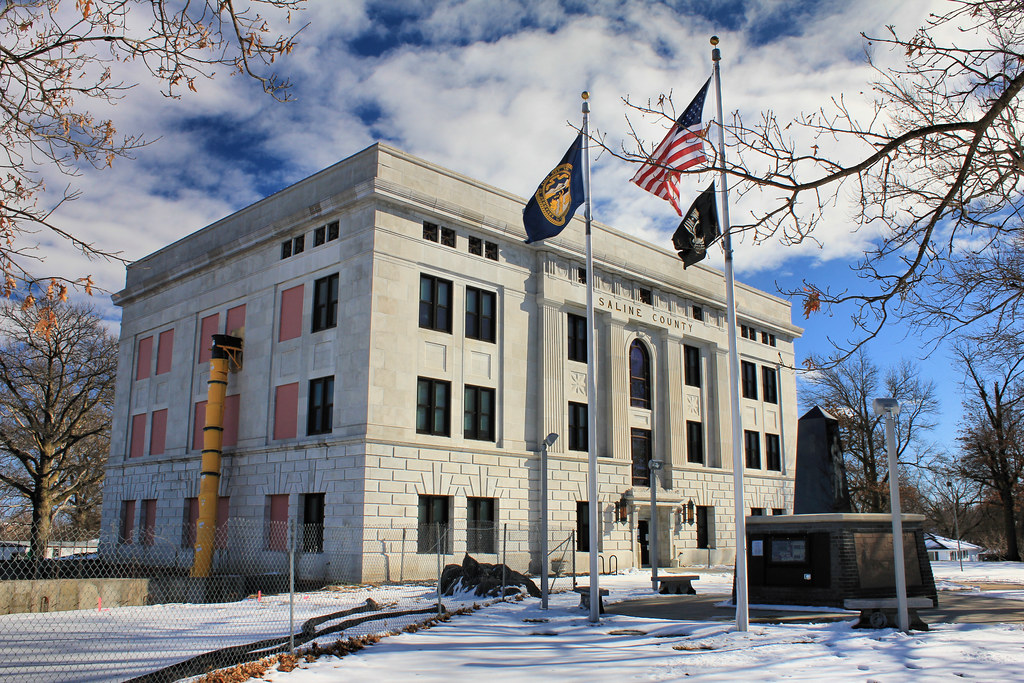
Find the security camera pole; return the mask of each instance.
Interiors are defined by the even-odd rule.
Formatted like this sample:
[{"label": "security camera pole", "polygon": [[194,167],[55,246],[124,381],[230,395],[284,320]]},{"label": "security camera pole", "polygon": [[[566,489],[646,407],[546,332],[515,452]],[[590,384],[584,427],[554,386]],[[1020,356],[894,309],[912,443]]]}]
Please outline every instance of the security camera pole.
[{"label": "security camera pole", "polygon": [[555,443],[558,437],[557,433],[549,433],[542,442],[541,465],[541,485],[540,489],[541,503],[540,507],[541,513],[540,565],[541,586],[541,609],[548,609],[549,571],[548,552],[548,448]]},{"label": "security camera pole", "polygon": [[895,398],[878,398],[873,401],[874,414],[885,417],[886,448],[888,457],[890,500],[892,519],[893,545],[898,611],[897,618],[899,629],[904,632],[909,631],[908,601],[906,583],[901,511],[898,482],[897,458],[895,440],[895,416],[899,414],[900,406]]}]

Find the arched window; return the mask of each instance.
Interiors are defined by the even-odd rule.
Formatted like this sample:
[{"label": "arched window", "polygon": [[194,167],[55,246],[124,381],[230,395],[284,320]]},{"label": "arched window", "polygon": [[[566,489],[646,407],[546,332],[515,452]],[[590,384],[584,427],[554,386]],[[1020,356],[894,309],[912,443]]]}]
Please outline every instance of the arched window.
[{"label": "arched window", "polygon": [[638,340],[634,340],[631,345],[629,354],[630,376],[630,388],[631,406],[650,410],[651,405],[650,396],[650,361],[648,352],[643,343]]}]

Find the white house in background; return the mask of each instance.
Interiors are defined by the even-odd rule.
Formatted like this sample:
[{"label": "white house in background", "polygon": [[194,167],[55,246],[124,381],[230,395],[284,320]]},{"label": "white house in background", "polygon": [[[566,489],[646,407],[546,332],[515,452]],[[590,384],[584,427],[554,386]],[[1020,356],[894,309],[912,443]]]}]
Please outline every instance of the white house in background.
[{"label": "white house in background", "polygon": [[[734,561],[732,443],[741,440],[749,515],[791,513],[796,442],[794,343],[803,330],[792,324],[789,301],[737,284],[742,433],[731,434],[724,275],[702,263],[685,270],[674,252],[595,222],[593,232],[598,384],[599,500],[587,501],[587,345],[584,222],[575,218],[557,238],[526,246],[522,198],[378,143],[326,169],[131,264],[115,303],[122,308],[116,402],[104,493],[104,544],[137,547],[168,538],[185,562],[194,538],[211,339],[218,332],[244,338],[244,368],[230,375],[225,406],[219,520],[273,530],[292,520],[317,529],[304,554],[329,554],[343,533],[368,538],[380,526],[398,530],[393,563],[411,571],[407,547],[423,554],[423,572],[434,572],[434,533],[440,528],[455,562],[467,551],[493,562],[497,526],[539,527],[539,463],[545,434],[561,435],[549,452],[551,525],[576,530],[580,567],[587,561],[589,504],[599,505],[601,555],[621,568],[648,564],[650,458],[665,461],[657,511],[660,565]],[[258,555],[282,555],[284,541],[269,532]],[[373,576],[368,559],[354,575]],[[337,555],[321,570],[340,572]],[[363,543],[379,552],[383,539]]]},{"label": "white house in background", "polygon": [[[59,558],[89,555],[97,552],[99,543],[98,539],[62,542],[56,541],[47,542],[44,558]],[[28,556],[30,545],[29,541],[0,541],[0,560],[6,560],[18,556]]]},{"label": "white house in background", "polygon": [[945,538],[928,532],[925,537],[926,550],[930,561],[958,561],[962,556],[963,561],[975,562],[980,560],[980,553],[986,552],[984,548],[965,541]]}]

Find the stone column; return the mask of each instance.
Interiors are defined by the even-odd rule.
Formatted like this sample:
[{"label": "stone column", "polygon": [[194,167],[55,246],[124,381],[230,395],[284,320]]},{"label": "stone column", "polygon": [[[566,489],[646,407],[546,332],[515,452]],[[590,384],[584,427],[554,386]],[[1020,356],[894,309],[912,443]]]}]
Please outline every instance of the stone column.
[{"label": "stone column", "polygon": [[[537,436],[538,447],[547,434],[558,433],[560,438],[549,449],[549,453],[565,452],[568,442],[567,426],[564,417],[567,413],[567,399],[565,395],[565,382],[564,371],[567,353],[566,328],[566,315],[550,302],[543,302],[541,313],[542,323],[541,338],[542,342],[541,359],[541,399],[538,403],[537,419],[541,429]],[[583,402],[587,401],[585,396],[574,399]]]},{"label": "stone column", "polygon": [[625,347],[626,333],[623,323],[608,317],[605,352],[597,354],[603,361],[602,375],[606,378],[605,390],[600,392],[603,403],[599,419],[604,418],[606,426],[604,432],[609,437],[608,444],[609,451],[599,454],[611,456],[619,460],[630,461],[629,394],[628,371],[628,360]]}]

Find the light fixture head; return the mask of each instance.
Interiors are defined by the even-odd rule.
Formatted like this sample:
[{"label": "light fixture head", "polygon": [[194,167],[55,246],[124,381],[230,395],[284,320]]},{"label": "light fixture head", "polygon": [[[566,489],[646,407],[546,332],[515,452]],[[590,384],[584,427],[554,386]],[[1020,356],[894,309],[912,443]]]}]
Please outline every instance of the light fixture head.
[{"label": "light fixture head", "polygon": [[899,414],[900,409],[900,405],[897,399],[893,398],[876,398],[873,402],[873,409],[875,414],[880,416],[884,414],[889,413],[894,416]]}]

